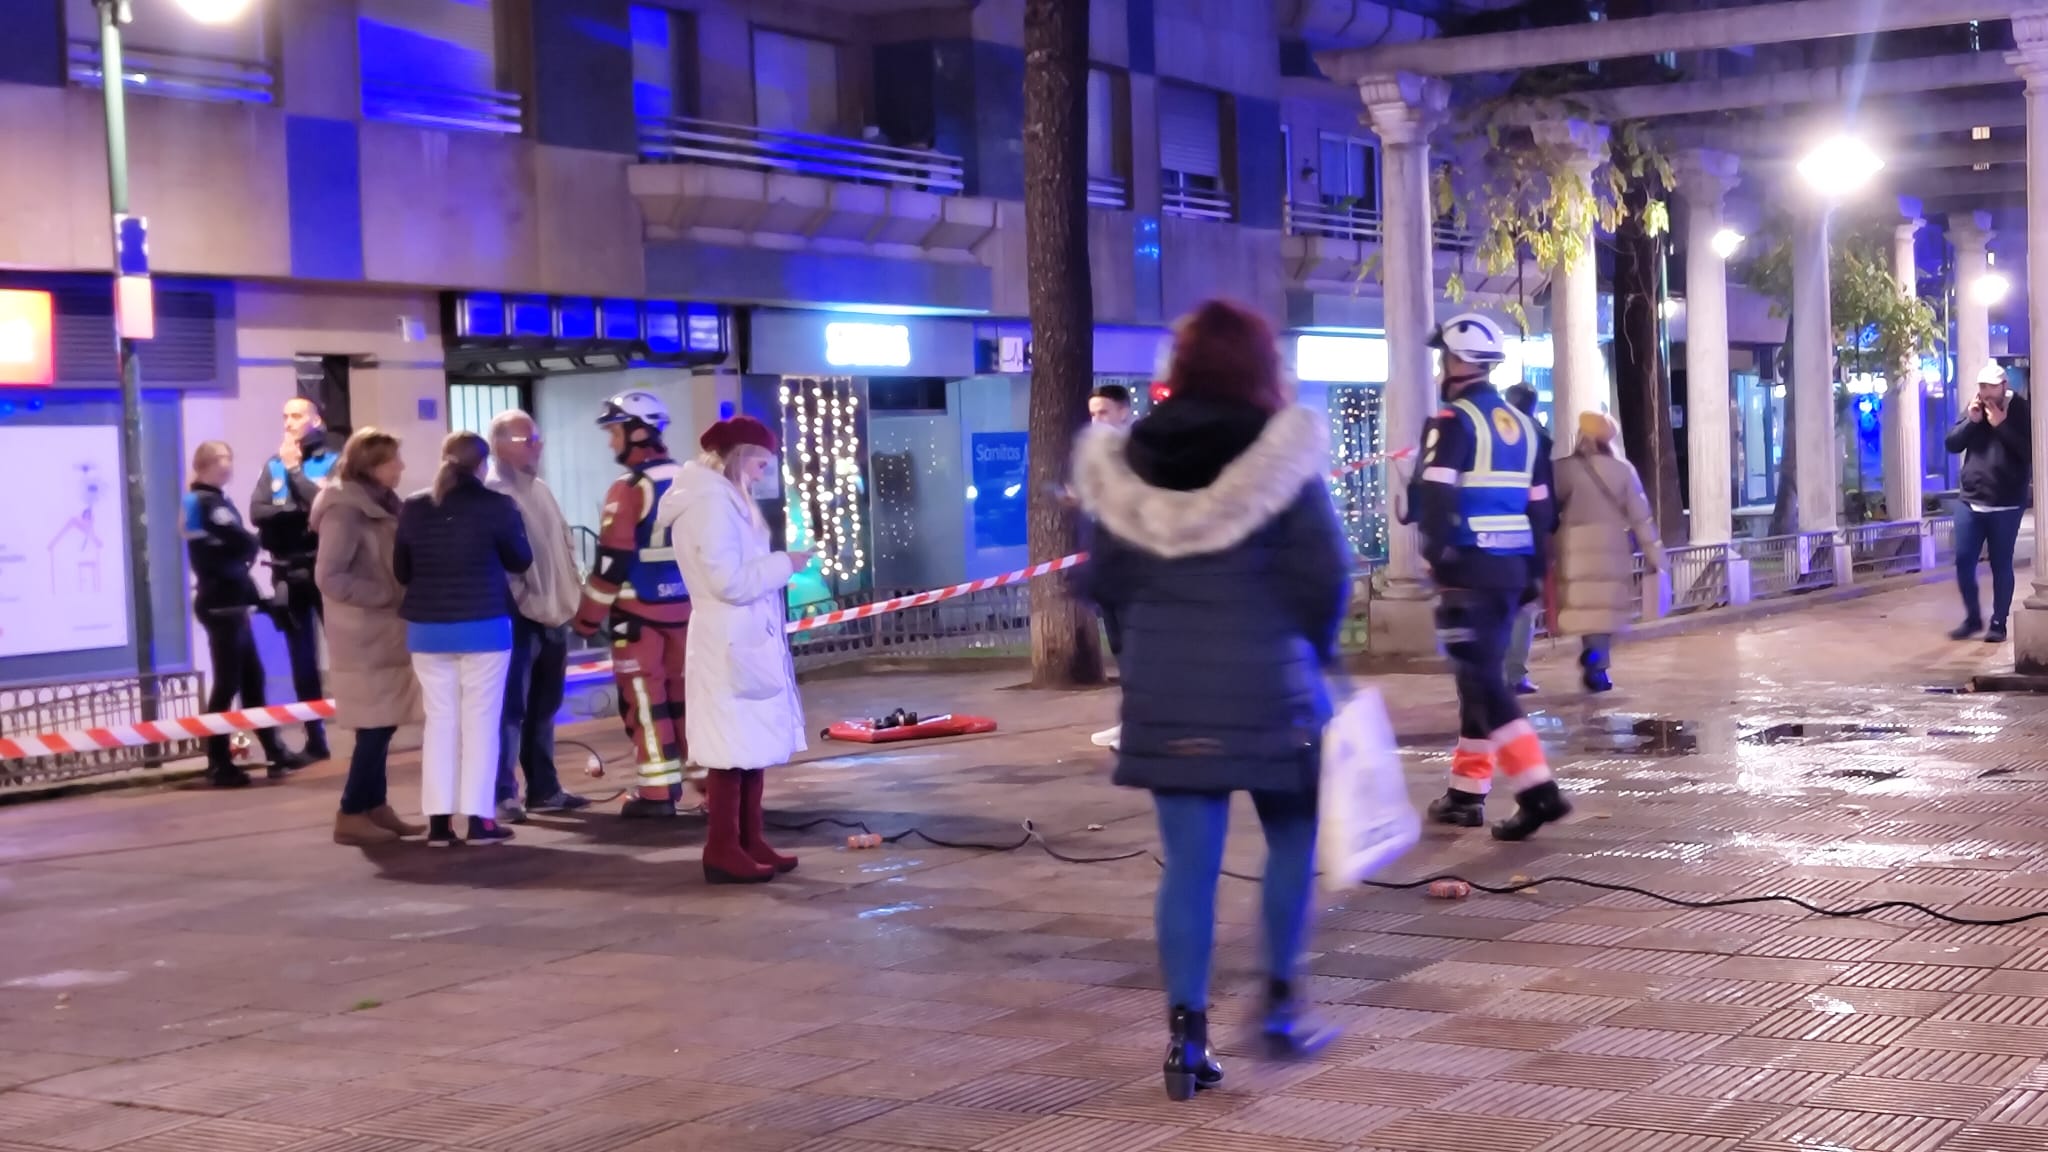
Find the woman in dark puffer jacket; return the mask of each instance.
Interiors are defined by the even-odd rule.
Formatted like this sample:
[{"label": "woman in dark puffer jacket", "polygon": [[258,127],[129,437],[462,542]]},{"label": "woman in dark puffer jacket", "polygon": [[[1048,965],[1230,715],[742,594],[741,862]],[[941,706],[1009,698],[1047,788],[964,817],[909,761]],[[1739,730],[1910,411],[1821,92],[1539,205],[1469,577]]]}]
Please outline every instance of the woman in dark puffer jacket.
[{"label": "woman in dark puffer jacket", "polygon": [[1289,402],[1273,334],[1260,317],[1234,304],[1211,300],[1183,322],[1175,340],[1167,401],[1128,432],[1099,425],[1084,431],[1075,458],[1075,489],[1096,530],[1082,580],[1087,594],[1122,620],[1122,735],[1115,782],[1154,793],[1166,861],[1157,906],[1157,932],[1172,1018],[1164,1078],[1169,1095],[1179,1100],[1222,1079],[1208,1048],[1207,1009],[1217,890],[1233,792],[1250,792],[1267,841],[1262,918],[1269,985],[1262,1033],[1275,1056],[1302,1056],[1325,1045],[1332,1034],[1304,1019],[1298,976],[1312,895],[1320,740],[1332,710],[1324,682],[1348,596],[1350,556],[1325,484],[1327,440],[1320,417]]}]

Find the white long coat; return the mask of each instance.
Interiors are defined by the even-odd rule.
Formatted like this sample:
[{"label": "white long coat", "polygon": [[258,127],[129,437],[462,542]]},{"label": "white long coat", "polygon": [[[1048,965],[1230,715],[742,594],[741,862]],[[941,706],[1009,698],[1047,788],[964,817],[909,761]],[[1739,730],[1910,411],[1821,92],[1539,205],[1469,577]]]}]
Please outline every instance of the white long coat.
[{"label": "white long coat", "polygon": [[757,769],[782,765],[807,746],[804,717],[785,632],[786,608],[783,590],[793,575],[787,555],[772,550],[770,533],[753,500],[717,470],[690,461],[663,499],[662,520],[672,524],[671,541],[693,604],[686,642],[686,736],[691,764],[712,769]]}]

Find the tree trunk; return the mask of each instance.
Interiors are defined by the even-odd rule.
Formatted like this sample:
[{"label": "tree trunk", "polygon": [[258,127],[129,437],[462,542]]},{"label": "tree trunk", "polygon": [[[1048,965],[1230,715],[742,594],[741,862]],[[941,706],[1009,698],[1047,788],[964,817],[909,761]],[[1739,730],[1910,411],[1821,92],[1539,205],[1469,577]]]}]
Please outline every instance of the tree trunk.
[{"label": "tree trunk", "polygon": [[1787,535],[1797,531],[1797,493],[1795,457],[1796,441],[1795,430],[1796,410],[1790,387],[1793,360],[1795,323],[1793,314],[1787,308],[1786,321],[1786,343],[1780,348],[1775,381],[1787,386],[1779,432],[1781,455],[1777,492],[1770,528],[1770,535]]},{"label": "tree trunk", "polygon": [[1687,540],[1671,412],[1671,390],[1666,368],[1659,311],[1663,278],[1660,238],[1649,234],[1639,223],[1646,195],[1638,188],[1629,193],[1630,216],[1615,236],[1614,293],[1616,305],[1614,357],[1620,422],[1630,458],[1640,473],[1661,538],[1673,547]]},{"label": "tree trunk", "polygon": [[[1024,143],[1027,267],[1033,354],[1029,431],[1029,549],[1033,562],[1047,561],[1079,550],[1076,515],[1052,495],[1067,480],[1073,440],[1087,419],[1087,398],[1092,386],[1093,307],[1087,229],[1085,129],[1088,67],[1089,5],[1086,0],[1028,0],[1025,6]],[[1104,674],[1100,635],[1094,613],[1072,593],[1069,581],[1052,576],[1031,582],[1032,683],[1040,688],[1100,684]]]}]

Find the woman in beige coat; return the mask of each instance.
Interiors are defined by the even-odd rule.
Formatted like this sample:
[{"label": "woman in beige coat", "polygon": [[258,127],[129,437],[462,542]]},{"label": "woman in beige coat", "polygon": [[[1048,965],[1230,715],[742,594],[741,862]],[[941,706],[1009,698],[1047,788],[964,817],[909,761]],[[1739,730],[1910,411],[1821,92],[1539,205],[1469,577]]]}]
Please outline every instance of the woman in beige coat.
[{"label": "woman in beige coat", "polygon": [[1662,572],[1664,559],[1653,516],[1638,474],[1617,448],[1619,429],[1611,417],[1589,411],[1578,416],[1578,438],[1572,454],[1555,462],[1553,479],[1559,522],[1554,551],[1557,556],[1557,634],[1581,636],[1583,681],[1589,692],[1606,692],[1613,687],[1608,671],[1613,635],[1626,630],[1634,617],[1637,595],[1634,582],[1634,554],[1639,548],[1652,572]]},{"label": "woman in beige coat", "polygon": [[329,657],[329,679],[338,725],[355,730],[355,745],[334,831],[334,842],[352,847],[387,843],[425,831],[399,818],[386,799],[386,760],[398,726],[418,722],[422,714],[418,686],[413,672],[405,622],[397,615],[404,588],[394,576],[392,558],[400,501],[394,489],[404,471],[396,436],[366,427],[349,437],[334,474],[337,479],[319,493],[310,515],[310,525],[319,538],[314,577],[324,600],[324,628]]}]

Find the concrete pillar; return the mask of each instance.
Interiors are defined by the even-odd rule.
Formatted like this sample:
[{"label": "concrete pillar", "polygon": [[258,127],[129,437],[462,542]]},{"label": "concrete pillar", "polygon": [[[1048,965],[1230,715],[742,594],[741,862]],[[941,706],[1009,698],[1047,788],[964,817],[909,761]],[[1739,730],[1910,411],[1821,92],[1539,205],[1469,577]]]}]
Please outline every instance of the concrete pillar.
[{"label": "concrete pillar", "polygon": [[1975,212],[1951,215],[1948,222],[1949,239],[1955,248],[1956,318],[1956,359],[1957,385],[1966,397],[1982,367],[1991,360],[1988,307],[1975,294],[1972,286],[1989,272],[1988,246],[1994,234],[1990,227],[1990,213]]},{"label": "concrete pillar", "polygon": [[[1610,392],[1607,373],[1599,342],[1599,304],[1595,242],[1596,221],[1590,211],[1583,223],[1583,244],[1578,258],[1552,270],[1551,318],[1555,353],[1551,428],[1556,456],[1569,455],[1575,441],[1578,416],[1584,412],[1605,410]],[[1545,122],[1534,126],[1538,139],[1549,146],[1568,150],[1571,167],[1590,188],[1590,177],[1607,152],[1608,128],[1574,120]]]},{"label": "concrete pillar", "polygon": [[[2010,58],[2025,82],[2027,149],[2027,220],[2048,222],[2048,11],[2014,14],[2012,27],[2017,49]],[[2028,577],[2030,586],[2014,622],[2016,672],[2035,675],[2048,674],[2048,531],[2041,530],[2042,512],[2037,504],[2034,559]],[[2035,493],[2048,493],[2048,401],[2040,387],[2030,386],[2033,485]],[[2029,293],[2029,348],[2048,349],[2048,294],[2037,287]],[[2029,243],[2027,276],[2029,285],[2048,285],[2048,243]]]},{"label": "concrete pillar", "polygon": [[[1370,125],[1381,140],[1383,216],[1382,267],[1384,310],[1390,365],[1382,416],[1386,450],[1417,449],[1422,429],[1438,404],[1439,394],[1427,341],[1434,324],[1433,215],[1428,134],[1448,95],[1441,83],[1404,76],[1367,78],[1359,85]],[[1369,617],[1372,647],[1378,651],[1425,653],[1434,649],[1428,576],[1413,526],[1390,524],[1388,565],[1379,575]],[[1411,456],[1405,467],[1387,469],[1396,502],[1405,507],[1401,477],[1417,463]]]},{"label": "concrete pillar", "polygon": [[[1922,397],[1919,355],[1917,348],[1887,374],[1891,377],[1882,405],[1883,475],[1888,519],[1895,521],[1916,520],[1921,517],[1923,480],[1922,451]],[[1924,221],[1915,217],[1895,226],[1894,269],[1901,296],[1910,299],[1917,296],[1917,266],[1914,244]]]},{"label": "concrete pillar", "polygon": [[1727,276],[1724,258],[1715,251],[1714,239],[1723,226],[1723,198],[1736,181],[1735,156],[1698,149],[1680,156],[1677,173],[1679,193],[1685,197],[1687,212],[1685,297],[1687,390],[1685,420],[1687,440],[1690,542],[1695,545],[1727,543],[1732,535],[1731,397],[1727,321]]},{"label": "concrete pillar", "polygon": [[1797,530],[1801,532],[1830,531],[1839,526],[1840,453],[1837,446],[1833,372],[1833,340],[1830,299],[1829,206],[1801,190],[1806,200],[1795,208],[1792,226],[1792,296],[1794,357],[1789,399],[1795,410],[1795,470]]}]

